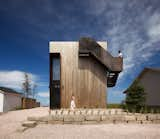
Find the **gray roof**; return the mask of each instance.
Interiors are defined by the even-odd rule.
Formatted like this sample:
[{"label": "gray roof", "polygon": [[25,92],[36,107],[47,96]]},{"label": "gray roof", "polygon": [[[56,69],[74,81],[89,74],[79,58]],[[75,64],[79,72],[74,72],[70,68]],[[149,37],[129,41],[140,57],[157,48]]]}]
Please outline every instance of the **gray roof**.
[{"label": "gray roof", "polygon": [[23,94],[16,91],[13,89],[5,87],[0,87],[0,90],[4,92],[5,93],[9,93],[13,94],[11,93],[21,95]]},{"label": "gray roof", "polygon": [[134,80],[138,80],[142,78],[145,73],[150,71],[155,72],[160,72],[160,68],[153,68],[147,67],[143,69],[138,76],[139,77],[136,77],[129,87],[124,91],[123,92],[123,93],[127,93],[128,88],[136,81]]}]

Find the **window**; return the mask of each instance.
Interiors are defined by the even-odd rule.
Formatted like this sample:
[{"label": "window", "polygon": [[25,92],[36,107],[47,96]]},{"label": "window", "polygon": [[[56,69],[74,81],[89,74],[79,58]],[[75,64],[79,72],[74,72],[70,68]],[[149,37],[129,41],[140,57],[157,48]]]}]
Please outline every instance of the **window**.
[{"label": "window", "polygon": [[53,57],[52,63],[53,69],[52,67],[53,71],[53,80],[60,80],[60,57],[58,56],[59,57],[55,56],[57,57]]}]

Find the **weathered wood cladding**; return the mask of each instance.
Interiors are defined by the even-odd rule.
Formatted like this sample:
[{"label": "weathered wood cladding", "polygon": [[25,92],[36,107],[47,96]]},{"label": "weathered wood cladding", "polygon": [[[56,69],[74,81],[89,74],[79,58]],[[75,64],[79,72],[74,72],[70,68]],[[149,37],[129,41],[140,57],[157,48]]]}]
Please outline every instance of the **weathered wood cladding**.
[{"label": "weathered wood cladding", "polygon": [[68,108],[70,105],[71,98],[72,94],[74,94],[77,107],[81,107],[92,108],[98,107],[102,108],[106,107],[106,90],[107,80],[106,71],[105,67],[96,60],[91,57],[85,58],[80,58],[78,54],[79,48],[79,43],[77,42],[64,42],[66,43],[51,42],[50,45],[50,53],[60,53],[61,57],[61,84],[60,88],[61,92],[61,107],[64,108]]}]

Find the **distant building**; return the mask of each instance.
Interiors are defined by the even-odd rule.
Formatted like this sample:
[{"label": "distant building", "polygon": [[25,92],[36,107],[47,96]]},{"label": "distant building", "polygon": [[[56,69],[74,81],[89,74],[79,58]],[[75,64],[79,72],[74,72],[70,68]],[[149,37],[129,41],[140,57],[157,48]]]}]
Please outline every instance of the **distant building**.
[{"label": "distant building", "polygon": [[22,101],[21,103],[22,94],[19,93],[12,89],[4,87],[0,87],[0,112],[5,112],[16,109],[16,108],[21,107],[21,105]]},{"label": "distant building", "polygon": [[96,41],[90,38],[82,38],[78,41],[70,42],[66,41],[62,41],[58,42],[57,41],[53,41],[49,43],[50,47],[49,49],[50,57],[50,109],[57,108],[66,108],[70,107],[71,96],[74,95],[75,97],[75,103],[78,108],[106,108],[106,95],[107,87],[111,87],[115,86],[119,74],[123,68],[123,59],[120,57],[113,57],[107,50],[107,42],[101,41]]},{"label": "distant building", "polygon": [[[144,68],[144,69],[139,75],[136,79],[144,88],[146,95],[146,105],[151,106],[160,106],[160,68],[157,69],[153,68]],[[126,93],[127,93],[127,91],[123,92]]]}]

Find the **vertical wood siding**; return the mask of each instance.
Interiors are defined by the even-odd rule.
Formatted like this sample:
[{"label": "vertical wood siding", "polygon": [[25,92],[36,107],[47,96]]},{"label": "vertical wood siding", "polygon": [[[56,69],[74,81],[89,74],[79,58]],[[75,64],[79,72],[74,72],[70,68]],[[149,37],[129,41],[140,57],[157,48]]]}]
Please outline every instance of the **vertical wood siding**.
[{"label": "vertical wood siding", "polygon": [[106,93],[107,79],[105,67],[104,67],[97,61],[91,57],[83,58],[78,56],[78,51],[79,45],[78,47],[78,42],[74,42],[69,45],[65,46],[65,44],[57,46],[53,45],[55,44],[50,43],[50,53],[60,53],[61,57],[61,106],[62,108],[66,108],[70,107],[70,103],[72,94],[74,94],[76,102],[77,107],[82,108],[82,107],[91,108],[99,107],[102,108],[106,107]]}]

